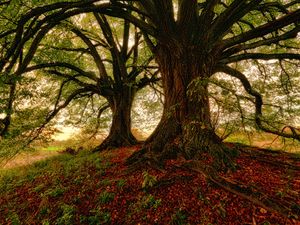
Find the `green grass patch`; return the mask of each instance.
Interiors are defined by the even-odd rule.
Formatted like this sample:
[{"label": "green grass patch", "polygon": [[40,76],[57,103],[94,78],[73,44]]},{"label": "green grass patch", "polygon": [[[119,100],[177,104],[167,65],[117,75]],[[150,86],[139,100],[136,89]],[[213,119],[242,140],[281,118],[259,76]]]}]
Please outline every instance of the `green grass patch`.
[{"label": "green grass patch", "polygon": [[91,215],[89,216],[81,216],[80,219],[80,223],[82,224],[97,225],[101,224],[102,225],[106,224],[110,224],[111,220],[111,213],[107,211],[103,211],[99,209],[95,209],[90,211]]},{"label": "green grass patch", "polygon": [[144,196],[141,201],[141,204],[143,208],[147,209],[152,208],[157,209],[161,204],[161,199],[155,199],[155,197],[153,195],[149,194],[145,196]]},{"label": "green grass patch", "polygon": [[[94,167],[97,172],[101,173],[112,164],[105,162],[112,156],[108,154],[102,158],[96,153],[91,154],[90,152],[86,151],[82,151],[81,153],[75,156],[67,154],[59,154],[50,158],[36,162],[30,165],[26,166],[9,169],[0,169],[0,189],[2,193],[13,191],[17,187],[22,186],[25,182],[31,183],[34,181],[46,176],[51,178],[54,182],[56,179],[56,185],[60,184],[60,176],[62,176],[76,178],[74,182],[75,182],[79,185],[83,183],[85,179],[88,179],[88,173],[87,168]],[[39,191],[40,187],[36,187],[35,191]]]},{"label": "green grass patch", "polygon": [[48,146],[43,148],[40,150],[47,151],[58,151],[62,150],[62,147],[60,146]]},{"label": "green grass patch", "polygon": [[185,211],[179,210],[177,212],[172,215],[170,224],[173,225],[187,225],[187,216]]},{"label": "green grass patch", "polygon": [[63,195],[66,190],[67,189],[59,186],[57,187],[56,187],[53,189],[48,189],[44,194],[51,197],[58,197]]},{"label": "green grass patch", "polygon": [[126,181],[125,179],[121,179],[117,181],[117,187],[122,188],[124,185],[125,187]]},{"label": "green grass patch", "polygon": [[275,135],[257,131],[247,132],[236,132],[232,134],[225,139],[226,142],[230,142],[239,143],[245,145],[257,146],[257,147],[269,149],[274,150],[280,150],[293,153],[299,153],[300,155],[300,142],[285,138],[281,138]]},{"label": "green grass patch", "polygon": [[[26,166],[0,170],[0,198],[7,196],[14,197],[0,206],[0,212],[7,211],[4,217],[7,224],[22,224],[22,219],[31,217],[32,212],[28,212],[28,215],[23,215],[20,217],[19,213],[30,207],[23,204],[18,203],[22,197],[16,190],[23,189],[24,193],[28,194],[33,198],[37,198],[39,208],[36,214],[35,219],[41,224],[62,224],[66,225],[78,222],[81,215],[73,205],[87,200],[81,196],[89,196],[87,193],[95,190],[98,186],[103,187],[115,181],[119,188],[126,184],[125,180],[117,180],[105,179],[99,182],[93,184],[93,179],[101,177],[105,174],[105,170],[111,166],[110,159],[113,153],[91,153],[87,151],[83,151],[76,155],[64,154],[58,154],[50,158],[45,159]],[[83,224],[109,224],[111,220],[111,213],[100,208],[87,215],[82,215]],[[104,191],[98,197],[98,201],[95,202],[95,207],[107,204],[114,200],[115,194],[111,192]],[[71,199],[67,198],[69,194],[74,195]]]},{"label": "green grass patch", "polygon": [[13,212],[10,212],[8,218],[5,220],[13,225],[21,225],[21,222],[17,213]]},{"label": "green grass patch", "polygon": [[105,191],[101,193],[99,197],[99,200],[98,200],[100,204],[106,204],[112,201],[113,201],[113,200],[115,196],[115,194],[111,192],[110,192]]},{"label": "green grass patch", "polygon": [[72,225],[74,224],[75,214],[75,210],[74,206],[69,205],[65,204],[62,204],[60,207],[61,212],[61,216],[56,219],[56,225]]}]

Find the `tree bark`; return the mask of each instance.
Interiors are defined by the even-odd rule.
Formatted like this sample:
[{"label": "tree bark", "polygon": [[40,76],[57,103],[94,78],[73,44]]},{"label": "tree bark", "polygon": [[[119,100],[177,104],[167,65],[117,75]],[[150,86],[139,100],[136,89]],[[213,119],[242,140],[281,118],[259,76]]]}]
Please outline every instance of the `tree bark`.
[{"label": "tree bark", "polygon": [[134,92],[131,87],[124,86],[117,91],[115,93],[112,97],[108,99],[112,113],[112,122],[109,134],[103,142],[99,146],[95,148],[95,151],[99,151],[103,150],[135,145],[138,143],[137,139],[133,136],[131,129],[131,110],[134,96]]},{"label": "tree bark", "polygon": [[[164,159],[175,158],[180,154],[187,159],[198,158],[202,158],[205,154],[213,157],[215,165],[219,167],[225,168],[232,164],[230,153],[219,137],[215,133],[214,129],[211,122],[208,92],[208,80],[214,71],[215,56],[206,52],[205,48],[195,47],[189,44],[181,44],[185,42],[169,41],[168,45],[159,44],[156,54],[156,59],[159,65],[164,89],[165,99],[163,114],[161,120],[153,134],[146,140],[144,148],[142,152],[145,157],[152,160],[154,159],[160,166]],[[141,160],[141,153],[137,153],[130,158],[128,162],[131,163]]]}]

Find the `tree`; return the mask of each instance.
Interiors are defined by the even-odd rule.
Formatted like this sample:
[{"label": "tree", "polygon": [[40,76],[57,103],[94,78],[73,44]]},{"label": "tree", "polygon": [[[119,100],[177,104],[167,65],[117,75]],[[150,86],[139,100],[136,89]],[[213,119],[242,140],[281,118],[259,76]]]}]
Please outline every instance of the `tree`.
[{"label": "tree", "polygon": [[[124,24],[123,44],[121,46],[105,17],[96,13],[101,12],[110,4],[106,3],[95,5],[92,4],[98,1],[84,1],[86,2],[62,3],[58,2],[53,4],[45,5],[39,5],[31,10],[21,13],[20,17],[16,19],[17,28],[13,27],[7,31],[2,31],[2,36],[3,40],[10,36],[11,42],[5,46],[5,49],[1,63],[3,74],[18,79],[23,73],[47,67],[61,67],[70,69],[80,73],[89,79],[98,82],[92,89],[88,84],[81,83],[84,87],[80,90],[76,90],[68,97],[62,106],[55,105],[55,109],[46,119],[42,129],[60,110],[68,105],[72,98],[76,98],[80,95],[92,91],[105,97],[108,101],[113,114],[113,123],[110,134],[106,140],[101,146],[101,148],[132,144],[136,143],[136,140],[131,133],[130,124],[130,112],[133,99],[135,92],[149,83],[158,80],[154,76],[149,80],[146,75],[143,79],[137,78],[139,74],[143,71],[152,58],[145,59],[144,66],[138,62],[140,40],[141,36],[136,29],[135,40],[135,44],[130,47],[129,38],[132,38],[130,24],[126,21]],[[109,76],[101,57],[98,52],[97,46],[93,45],[93,37],[88,37],[85,33],[74,27],[72,31],[88,46],[88,50],[94,61],[100,75],[99,79],[94,77],[73,65],[61,63],[37,65],[27,68],[38,50],[42,40],[48,32],[64,20],[80,13],[94,11],[95,19],[104,33],[105,47],[110,48],[110,52],[112,60],[113,79]],[[14,94],[16,89],[17,81],[9,87],[11,88],[7,103],[4,104],[5,118],[1,120],[4,125],[1,129],[2,136],[7,135],[11,121],[11,116],[13,113]],[[13,71],[19,57],[20,61],[17,71]],[[63,73],[56,71],[50,71],[59,76],[64,76]],[[48,14],[44,19],[38,19],[42,14]],[[130,72],[125,68],[130,65]],[[69,79],[71,80],[76,83],[77,79]],[[23,51],[28,54],[24,57]],[[15,42],[21,42],[17,46]]]},{"label": "tree", "polygon": [[[27,71],[42,69],[49,74],[63,78],[63,84],[60,89],[54,109],[47,117],[44,125],[50,121],[59,111],[67,106],[72,100],[81,96],[84,97],[95,94],[104,97],[109,104],[99,108],[98,119],[103,111],[109,107],[112,113],[112,123],[108,137],[94,150],[99,150],[134,145],[138,142],[131,132],[131,110],[134,97],[136,92],[149,84],[149,83],[158,81],[157,74],[155,71],[155,66],[150,66],[152,59],[152,54],[147,55],[141,44],[141,36],[139,32],[130,25],[128,21],[109,21],[105,16],[94,13],[93,16],[86,13],[84,22],[90,21],[90,27],[86,29],[82,29],[70,21],[56,28],[57,32],[52,32],[51,37],[55,37],[60,33],[69,39],[52,44],[53,40],[48,40],[36,54],[36,64],[28,68]],[[76,86],[63,103],[57,104],[67,83],[72,83]],[[120,26],[117,31],[113,31],[111,24],[116,24]],[[63,56],[57,61],[59,55]],[[98,27],[93,24],[95,21]],[[65,43],[72,40],[69,44]],[[71,34],[75,35],[75,39]]]},{"label": "tree", "polygon": [[89,0],[87,1],[76,1],[62,2],[58,1],[50,4],[46,2],[37,5],[33,2],[6,1],[2,4],[0,4],[1,15],[0,20],[0,48],[1,52],[0,57],[0,85],[3,91],[0,94],[1,99],[0,104],[0,113],[3,115],[0,120],[0,137],[5,137],[9,136],[9,128],[11,124],[11,119],[14,112],[13,107],[17,85],[23,74],[30,63],[41,41],[48,32],[62,21],[75,15],[86,12],[95,11],[103,11],[109,4],[105,3],[96,5],[92,4],[98,1],[94,0]]},{"label": "tree", "polygon": [[[29,55],[22,60],[20,70],[26,67],[40,40],[47,31],[63,20],[80,13],[93,11],[125,19],[141,29],[149,47],[153,52],[160,68],[165,96],[164,110],[161,122],[153,134],[148,140],[148,150],[159,158],[163,158],[171,152],[175,153],[182,152],[186,158],[198,157],[201,153],[200,148],[204,151],[216,156],[220,164],[230,160],[228,149],[221,142],[220,138],[215,134],[210,115],[208,86],[213,75],[217,72],[221,72],[239,80],[249,95],[254,99],[256,124],[259,129],[286,137],[299,139],[298,131],[289,125],[289,132],[276,130],[269,126],[264,119],[263,112],[264,103],[261,94],[255,90],[247,77],[238,69],[234,68],[233,64],[245,60],[299,60],[296,44],[300,41],[296,38],[299,31],[299,16],[298,1],[267,1],[263,0],[241,1],[234,0],[230,1],[203,1],[189,0],[170,1],[146,0],[137,2],[131,1],[119,1],[103,2],[95,0],[86,2],[59,3],[46,7],[38,7],[19,19],[17,28],[2,33],[0,37],[5,37],[15,33],[15,38],[9,46],[0,63],[0,68],[11,68],[22,54],[21,50],[28,38],[35,37],[33,43],[37,43],[28,51]],[[37,16],[49,11],[55,13],[41,19]],[[32,21],[27,33],[23,31],[28,21]],[[290,47],[288,42],[295,42]]]},{"label": "tree", "polygon": [[[215,73],[221,72],[239,80],[248,94],[254,99],[255,111],[255,121],[258,128],[264,131],[300,140],[299,132],[294,128],[290,126],[290,132],[280,131],[272,129],[264,119],[262,111],[264,104],[261,94],[253,88],[247,76],[233,66],[244,60],[300,60],[300,55],[297,51],[299,40],[297,36],[300,29],[299,20],[300,11],[298,1],[274,1],[254,0],[250,1],[242,0],[223,1],[217,0],[210,1],[182,0],[176,1],[143,0],[132,5],[130,1],[112,1],[112,10],[108,13],[113,16],[123,17],[132,22],[142,30],[160,68],[165,97],[163,116],[157,128],[147,141],[148,158],[160,160],[167,157],[172,152],[176,154],[180,152],[187,158],[201,157],[201,153],[207,152],[214,156],[218,165],[225,166],[231,164],[230,153],[215,133],[211,120],[209,104],[209,95],[208,91],[209,81]],[[134,11],[136,14],[128,14],[128,10]],[[288,42],[295,42],[292,46],[288,47]]]}]

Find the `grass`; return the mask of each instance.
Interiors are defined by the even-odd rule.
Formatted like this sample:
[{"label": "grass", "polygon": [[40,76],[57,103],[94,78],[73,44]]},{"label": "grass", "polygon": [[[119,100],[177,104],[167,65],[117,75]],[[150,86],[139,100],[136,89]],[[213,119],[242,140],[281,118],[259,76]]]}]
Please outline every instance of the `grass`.
[{"label": "grass", "polygon": [[[275,150],[283,150],[289,152],[296,153],[295,157],[300,158],[300,142],[280,138],[274,135],[258,132],[251,132],[247,133],[243,132],[236,132],[231,135],[225,139],[226,142],[230,142],[239,143],[247,145],[251,145],[263,148],[267,148]],[[69,146],[73,146],[76,150],[79,146],[78,141],[70,140],[66,140],[64,141],[56,141],[51,143],[47,146],[43,146],[39,144],[33,147],[37,150],[36,151],[24,152],[21,153],[12,159],[9,160],[2,165],[0,163],[0,170],[1,172],[1,167],[5,169],[23,166],[28,165],[41,160],[51,157],[55,156],[62,150]],[[93,143],[89,143],[89,145],[95,145],[100,141],[94,141]]]},{"label": "grass", "polygon": [[[42,176],[48,176],[52,177],[60,175],[69,175],[73,173],[83,172],[84,168],[83,165],[88,165],[103,169],[105,168],[105,164],[103,164],[101,160],[95,159],[95,155],[91,154],[85,151],[75,157],[71,155],[67,154],[61,154],[53,156],[49,158],[32,163],[31,165],[12,168],[13,169],[0,169],[0,188],[3,190],[8,189],[12,186],[19,186],[26,182],[32,182]],[[41,189],[42,183],[41,186],[35,186],[36,190]],[[84,179],[77,176],[77,180]],[[59,183],[59,178],[57,182]]]},{"label": "grass", "polygon": [[[86,151],[84,151],[75,156],[67,154],[60,154],[34,163],[30,165],[8,169],[4,169],[0,170],[0,196],[7,196],[12,198],[6,206],[0,206],[0,211],[4,210],[7,211],[5,223],[12,224],[21,224],[19,212],[22,211],[22,207],[29,208],[28,198],[41,199],[37,207],[37,216],[41,224],[54,224],[63,225],[74,224],[74,220],[76,212],[75,204],[81,201],[80,197],[74,197],[66,201],[65,199],[72,195],[74,189],[80,190],[78,195],[85,195],[90,189],[88,185],[85,185],[89,179],[91,170],[98,172],[95,174],[101,174],[110,164],[104,162],[111,157],[109,153],[102,155],[100,159],[98,154],[92,154]],[[98,224],[110,220],[109,215],[105,212],[98,212],[81,219],[88,221],[88,224]],[[106,204],[113,200],[115,194],[103,191],[99,198],[99,202]],[[19,189],[26,194],[20,197],[25,199],[23,200],[13,198],[15,191]],[[54,215],[55,220],[48,218]],[[124,185],[124,182],[120,181],[120,186]],[[3,223],[0,214],[0,224]],[[28,205],[22,204],[26,201]],[[28,211],[28,214],[33,213]]]},{"label": "grass", "polygon": [[[148,224],[147,222],[154,224],[172,224],[176,225],[187,224],[208,224],[217,218],[219,222],[224,220],[226,224],[237,213],[242,209],[245,215],[237,215],[242,218],[246,218],[253,208],[248,201],[244,202],[215,188],[207,182],[205,178],[193,177],[187,182],[182,178],[191,176],[184,170],[177,172],[179,168],[173,167],[162,174],[148,168],[130,173],[121,172],[124,168],[122,160],[130,155],[131,150],[123,148],[113,152],[91,153],[87,151],[83,151],[76,155],[64,154],[56,154],[50,157],[25,166],[4,169],[0,170],[0,224],[52,224],[56,225],[69,224]],[[275,170],[273,176],[278,176],[273,184],[284,182],[281,186],[276,187],[276,196],[285,197],[283,192],[286,182],[286,171],[279,176]],[[229,141],[240,142],[245,141],[244,136],[237,136]],[[247,172],[258,172],[259,166],[248,168]],[[236,207],[230,211],[224,201],[234,202],[230,207]],[[263,168],[268,179],[273,170]],[[291,187],[295,192],[299,192],[295,183]],[[262,185],[256,183],[258,188],[265,188],[266,184]],[[254,179],[260,179],[261,171]],[[43,152],[55,152],[55,150],[46,150]],[[190,222],[194,217],[197,223]],[[235,221],[230,224],[239,224]],[[262,214],[261,220],[266,214]],[[257,221],[260,225],[263,221]],[[169,182],[164,183],[162,179]],[[245,170],[242,174],[244,178]]]},{"label": "grass", "polygon": [[50,146],[47,148],[40,148],[36,150],[30,151],[22,152],[12,158],[8,159],[9,160],[4,159],[2,163],[0,163],[0,170],[2,169],[6,169],[10,168],[19,167],[31,164],[35,162],[41,161],[41,160],[58,155],[58,150],[62,149],[57,146]]},{"label": "grass", "polygon": [[102,204],[106,204],[110,202],[114,199],[115,195],[114,193],[105,191],[101,193],[99,197],[99,203]]},{"label": "grass", "polygon": [[285,139],[272,134],[269,134],[261,132],[251,132],[247,133],[243,132],[236,132],[225,139],[226,142],[231,142],[255,146],[257,147],[270,149],[275,150],[281,150],[293,153],[300,154],[300,142],[288,139]]},{"label": "grass", "polygon": [[41,149],[44,151],[57,151],[62,150],[62,147],[60,146],[48,146]]}]

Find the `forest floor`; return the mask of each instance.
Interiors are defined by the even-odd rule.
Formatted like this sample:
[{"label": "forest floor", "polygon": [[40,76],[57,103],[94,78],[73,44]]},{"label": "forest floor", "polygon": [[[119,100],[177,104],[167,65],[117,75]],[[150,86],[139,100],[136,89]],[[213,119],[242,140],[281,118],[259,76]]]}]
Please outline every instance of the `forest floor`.
[{"label": "forest floor", "polygon": [[[41,224],[45,225],[50,224],[66,225],[81,224],[170,224],[174,225],[193,224],[232,224],[267,225],[300,224],[300,156],[295,154],[273,152],[251,147],[240,146],[244,150],[236,159],[240,169],[234,172],[222,173],[222,176],[229,180],[260,191],[265,194],[266,198],[273,198],[296,209],[288,218],[260,206],[238,195],[227,191],[213,183],[202,174],[183,166],[187,162],[183,160],[167,160],[164,170],[156,170],[145,165],[144,169],[130,171],[125,164],[126,159],[140,147],[136,146],[131,148],[124,148],[98,153],[91,153],[83,151],[76,155],[62,154],[37,162],[31,165],[0,171],[0,224]],[[257,159],[257,153],[261,156]]]}]

